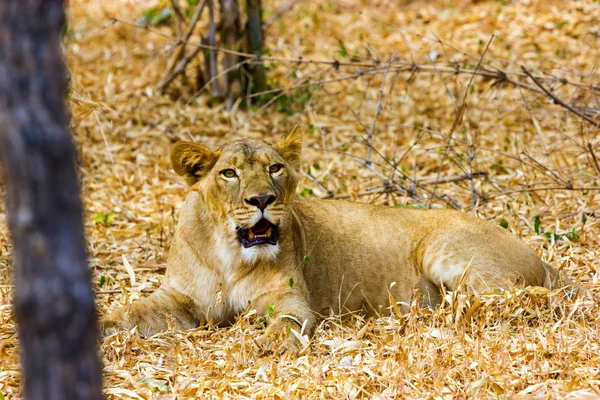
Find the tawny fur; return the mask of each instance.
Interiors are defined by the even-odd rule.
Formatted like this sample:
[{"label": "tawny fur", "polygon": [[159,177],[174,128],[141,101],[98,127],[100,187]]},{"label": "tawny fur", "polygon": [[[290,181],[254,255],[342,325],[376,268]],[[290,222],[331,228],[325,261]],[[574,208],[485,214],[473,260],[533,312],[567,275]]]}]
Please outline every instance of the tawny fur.
[{"label": "tawny fur", "polygon": [[[361,204],[331,200],[294,200],[300,164],[301,133],[295,129],[274,146],[258,140],[241,140],[228,143],[214,153],[198,144],[178,143],[172,151],[173,167],[192,187],[180,214],[179,222],[169,254],[168,268],[161,287],[152,295],[112,314],[101,321],[106,332],[137,326],[142,334],[149,335],[168,328],[168,314],[179,329],[193,328],[204,322],[228,323],[251,306],[261,315],[273,314],[263,340],[291,324],[311,335],[318,316],[362,310],[369,315],[388,314],[392,308],[406,310],[416,286],[421,290],[421,305],[432,307],[440,303],[440,289],[454,290],[459,282],[477,292],[517,285],[542,286],[552,289],[571,283],[537,256],[529,247],[507,231],[493,223],[452,210],[420,210]],[[274,194],[278,200],[265,209],[264,216],[280,226],[280,238],[277,246],[243,249],[235,234],[235,226],[252,227],[261,217],[261,211],[243,200],[259,194]],[[238,177],[226,180],[221,171],[234,168]],[[270,174],[269,167],[277,162],[284,167],[276,174]],[[390,298],[398,304],[390,308]]]}]

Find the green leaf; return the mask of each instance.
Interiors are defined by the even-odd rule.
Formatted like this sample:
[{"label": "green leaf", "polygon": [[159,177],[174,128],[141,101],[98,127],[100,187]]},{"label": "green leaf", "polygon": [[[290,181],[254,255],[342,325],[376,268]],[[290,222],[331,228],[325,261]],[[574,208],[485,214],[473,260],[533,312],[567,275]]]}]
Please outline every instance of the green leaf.
[{"label": "green leaf", "polygon": [[112,210],[105,215],[104,223],[106,227],[111,227],[114,220],[115,213]]},{"label": "green leaf", "polygon": [[500,222],[500,226],[505,229],[508,229],[509,225],[508,221],[506,219],[502,218]]},{"label": "green leaf", "polygon": [[1,391],[0,393],[0,400],[5,400],[5,397],[3,393]]},{"label": "green leaf", "polygon": [[319,30],[321,26],[321,21],[318,14],[316,12],[311,15],[311,18],[314,24],[316,29]]},{"label": "green leaf", "polygon": [[577,232],[576,229],[577,228],[572,228],[572,229],[564,235],[571,241],[576,241],[580,239],[580,237]]},{"label": "green leaf", "polygon": [[158,7],[152,7],[142,11],[142,19],[138,22],[144,26],[148,24],[155,26],[161,25],[166,23],[170,18],[172,14],[172,8],[168,7],[162,9]]},{"label": "green leaf", "polygon": [[339,40],[339,44],[338,55],[343,58],[348,58],[348,51],[343,41]]},{"label": "green leaf", "polygon": [[172,14],[172,8],[168,7],[162,10],[157,16],[150,21],[152,25],[157,26],[163,24],[165,24],[170,18]]},{"label": "green leaf", "polygon": [[290,288],[292,288],[294,284],[294,280],[293,278],[289,278],[288,284]]},{"label": "green leaf", "polygon": [[273,304],[269,304],[267,310],[268,315],[272,318],[274,316],[275,312],[275,305]]},{"label": "green leaf", "polygon": [[165,380],[144,377],[140,379],[139,383],[144,384],[148,386],[152,392],[169,393],[169,391],[168,382]]},{"label": "green leaf", "polygon": [[319,164],[318,163],[314,163],[313,166],[313,167],[315,170],[319,170],[321,169]]},{"label": "green leaf", "polygon": [[115,215],[115,211],[110,211],[106,213],[99,212],[101,213],[99,213],[95,214],[93,218],[94,222],[101,223],[105,225],[107,227],[111,227],[113,223]]},{"label": "green leaf", "polygon": [[538,234],[540,233],[540,216],[538,215],[537,214],[534,218],[534,229],[537,235]]},{"label": "green leaf", "polygon": [[103,274],[100,278],[98,285],[100,288],[103,287],[103,286],[106,282],[106,278]]},{"label": "green leaf", "polygon": [[104,213],[100,212],[100,213],[95,214],[93,218],[94,222],[103,223],[104,223]]},{"label": "green leaf", "polygon": [[187,4],[190,6],[195,6],[199,4],[199,0],[187,0]]},{"label": "green leaf", "polygon": [[312,189],[308,188],[304,188],[300,193],[299,195],[302,197],[307,197],[313,195],[313,193]]},{"label": "green leaf", "polygon": [[157,7],[152,7],[142,11],[142,14],[144,22],[148,22],[153,18],[159,13],[159,8]]},{"label": "green leaf", "polygon": [[303,262],[307,262],[311,261],[311,258],[307,255],[306,254],[303,258]]}]

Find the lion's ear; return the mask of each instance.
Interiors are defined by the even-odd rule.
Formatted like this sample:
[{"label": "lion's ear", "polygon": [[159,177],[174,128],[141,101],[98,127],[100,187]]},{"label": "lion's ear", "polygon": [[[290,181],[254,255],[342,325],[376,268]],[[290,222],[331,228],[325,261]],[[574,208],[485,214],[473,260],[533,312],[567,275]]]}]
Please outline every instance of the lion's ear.
[{"label": "lion's ear", "polygon": [[212,152],[206,147],[195,143],[187,142],[178,142],[173,146],[171,153],[171,161],[173,168],[177,174],[184,177],[187,183],[191,186],[207,174],[214,165],[219,155]]},{"label": "lion's ear", "polygon": [[273,147],[286,161],[290,165],[298,171],[300,168],[300,157],[302,148],[303,136],[302,130],[296,125],[292,127],[292,128],[287,135],[286,135],[276,144]]}]

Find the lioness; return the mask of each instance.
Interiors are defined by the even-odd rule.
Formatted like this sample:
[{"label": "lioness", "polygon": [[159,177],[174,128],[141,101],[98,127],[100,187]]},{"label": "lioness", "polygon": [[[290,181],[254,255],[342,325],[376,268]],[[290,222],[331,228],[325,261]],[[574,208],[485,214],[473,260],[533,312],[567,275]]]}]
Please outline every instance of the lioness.
[{"label": "lioness", "polygon": [[192,186],[181,212],[178,225],[169,254],[167,271],[161,286],[152,295],[112,314],[101,322],[106,332],[137,326],[140,333],[149,335],[167,328],[169,313],[179,329],[194,328],[203,322],[226,323],[251,306],[261,315],[268,316],[269,324],[260,341],[268,343],[275,335],[291,327],[311,335],[318,315],[362,310],[369,315],[383,314],[399,307],[405,311],[416,286],[421,289],[421,304],[433,307],[441,301],[440,288],[456,289],[459,281],[478,293],[493,288],[507,288],[516,284],[542,286],[551,289],[570,283],[512,234],[493,223],[452,210],[421,210],[353,203],[336,200],[295,200],[295,194],[300,168],[302,133],[294,129],[273,146],[259,140],[238,140],[224,145],[214,152],[199,144],[183,142],[175,144],[171,154],[172,168]]}]

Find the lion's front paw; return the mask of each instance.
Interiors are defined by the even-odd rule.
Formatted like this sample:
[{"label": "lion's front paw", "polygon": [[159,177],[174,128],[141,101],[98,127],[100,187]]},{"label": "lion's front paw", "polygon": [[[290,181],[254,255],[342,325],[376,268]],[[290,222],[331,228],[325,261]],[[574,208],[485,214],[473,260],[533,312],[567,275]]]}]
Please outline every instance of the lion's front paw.
[{"label": "lion's front paw", "polygon": [[288,354],[298,355],[303,347],[301,342],[291,330],[298,328],[296,324],[286,321],[279,321],[268,326],[264,334],[257,339],[257,343],[259,347],[259,354],[264,355],[269,353],[273,353],[281,355]]},{"label": "lion's front paw", "polygon": [[99,323],[100,331],[103,336],[106,336],[114,334],[124,329],[123,320],[118,315],[112,314],[107,316],[100,319]]},{"label": "lion's front paw", "polygon": [[100,318],[99,323],[100,331],[103,336],[111,335],[123,330],[131,329],[132,327],[128,318],[128,314],[125,308],[120,308],[115,311],[111,313]]}]

